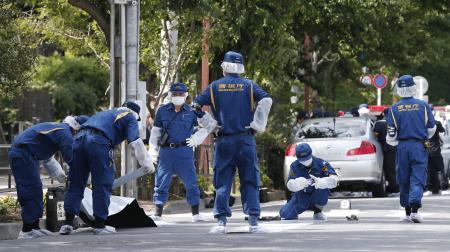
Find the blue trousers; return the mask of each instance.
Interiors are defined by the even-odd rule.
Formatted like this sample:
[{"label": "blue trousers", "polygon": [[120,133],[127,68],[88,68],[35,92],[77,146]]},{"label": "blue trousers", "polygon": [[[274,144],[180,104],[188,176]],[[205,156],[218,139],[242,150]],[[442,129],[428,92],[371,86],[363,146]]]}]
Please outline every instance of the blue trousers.
[{"label": "blue trousers", "polygon": [[400,141],[397,150],[397,180],[400,190],[400,203],[402,207],[410,207],[412,203],[421,206],[421,202],[427,178],[427,173],[428,155],[422,143],[415,141]]},{"label": "blue trousers", "polygon": [[69,178],[69,188],[65,198],[64,207],[66,212],[77,215],[79,215],[81,202],[84,195],[84,191],[90,172],[92,182],[93,212],[96,219],[106,220],[108,216],[108,211],[112,189],[112,185],[114,180],[115,174],[113,150],[106,138],[102,136],[94,134],[82,132],[76,136],[73,147],[73,159],[70,165]]},{"label": "blue trousers", "polygon": [[214,185],[216,193],[215,203],[213,213],[215,218],[231,216],[231,210],[229,207],[229,197],[234,176],[237,168],[239,173],[240,183],[240,190],[244,213],[251,216],[259,216],[261,212],[259,198],[260,176],[256,151],[256,145],[254,137],[250,135],[246,136],[241,136],[235,135],[233,136],[220,137],[216,142],[215,149],[214,172]]},{"label": "blue trousers", "polygon": [[186,189],[187,199],[188,204],[192,206],[199,204],[200,193],[194,163],[193,150],[189,147],[180,147],[178,148],[161,148],[160,153],[158,166],[155,178],[155,185],[153,199],[155,205],[164,205],[168,199],[168,193],[172,180],[172,176],[175,175],[179,176],[183,183]]},{"label": "blue trousers", "polygon": [[305,192],[302,190],[295,193],[291,198],[280,210],[280,217],[284,219],[289,220],[297,219],[299,214],[300,214],[307,210],[313,210],[317,208],[321,209],[327,204],[329,196],[329,189],[315,189],[311,192]]},{"label": "blue trousers", "polygon": [[8,155],[11,168],[15,180],[18,198],[21,208],[21,216],[24,223],[31,224],[37,221],[42,217],[43,211],[43,200],[42,183],[40,177],[39,166],[39,162],[33,158],[31,154],[27,151],[19,148],[14,147],[10,149]]}]

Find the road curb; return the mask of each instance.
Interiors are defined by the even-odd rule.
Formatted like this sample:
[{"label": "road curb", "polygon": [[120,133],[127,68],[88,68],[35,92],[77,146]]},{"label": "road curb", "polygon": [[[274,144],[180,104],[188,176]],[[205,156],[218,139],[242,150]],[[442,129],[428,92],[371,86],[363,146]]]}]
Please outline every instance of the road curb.
[{"label": "road curb", "polygon": [[22,227],[22,224],[20,223],[0,223],[0,240],[7,240],[16,239]]},{"label": "road curb", "polygon": [[[17,239],[18,235],[22,228],[22,223],[20,222],[15,222],[13,223],[0,223],[0,240],[10,240]],[[42,228],[46,228],[45,221],[45,219],[40,219],[40,227]]]}]

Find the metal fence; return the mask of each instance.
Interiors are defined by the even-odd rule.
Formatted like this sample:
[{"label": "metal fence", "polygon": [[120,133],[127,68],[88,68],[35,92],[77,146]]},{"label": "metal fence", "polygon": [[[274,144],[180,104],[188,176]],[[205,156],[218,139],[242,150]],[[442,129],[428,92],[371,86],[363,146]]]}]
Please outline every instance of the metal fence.
[{"label": "metal fence", "polygon": [[[7,175],[8,179],[7,186],[8,184],[7,189],[12,189],[12,172],[8,160],[7,163],[3,162],[2,163],[0,167],[0,175]],[[1,155],[6,157],[5,161],[6,160],[7,160],[7,151],[11,146],[10,144],[0,144],[0,150],[5,153],[1,153],[3,154]],[[8,164],[7,165],[7,166],[4,165]],[[2,190],[1,188],[0,190]]]}]

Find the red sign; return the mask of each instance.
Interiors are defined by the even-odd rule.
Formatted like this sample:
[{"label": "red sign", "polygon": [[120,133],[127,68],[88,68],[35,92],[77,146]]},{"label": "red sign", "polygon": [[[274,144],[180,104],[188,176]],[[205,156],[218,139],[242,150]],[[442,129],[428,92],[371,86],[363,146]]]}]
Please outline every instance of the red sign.
[{"label": "red sign", "polygon": [[387,76],[383,74],[378,74],[374,76],[373,81],[373,85],[378,88],[382,89],[382,88],[386,87],[388,80]]}]

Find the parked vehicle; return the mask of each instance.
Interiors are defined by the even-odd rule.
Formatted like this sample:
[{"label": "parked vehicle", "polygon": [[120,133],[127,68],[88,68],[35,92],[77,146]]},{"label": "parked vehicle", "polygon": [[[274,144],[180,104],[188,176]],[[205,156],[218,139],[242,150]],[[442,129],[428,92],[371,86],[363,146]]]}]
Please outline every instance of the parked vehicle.
[{"label": "parked vehicle", "polygon": [[435,117],[435,119],[440,121],[442,124],[446,132],[445,132],[443,137],[441,138],[443,142],[443,144],[441,148],[441,154],[443,158],[444,164],[444,169],[446,176],[447,179],[450,179],[450,112],[445,112],[447,113],[441,113]]},{"label": "parked vehicle", "polygon": [[305,120],[295,134],[292,144],[288,146],[285,154],[284,169],[284,178],[286,183],[291,163],[296,159],[295,154],[295,148],[298,143],[308,143],[311,147],[314,155],[328,161],[334,167],[340,178],[340,182],[338,190],[347,190],[366,189],[372,192],[373,197],[382,197],[386,195],[386,186],[385,177],[383,171],[383,157],[381,145],[377,142],[372,130],[373,122],[369,117],[342,117],[332,118],[321,118]]}]

